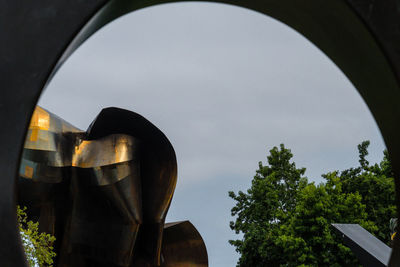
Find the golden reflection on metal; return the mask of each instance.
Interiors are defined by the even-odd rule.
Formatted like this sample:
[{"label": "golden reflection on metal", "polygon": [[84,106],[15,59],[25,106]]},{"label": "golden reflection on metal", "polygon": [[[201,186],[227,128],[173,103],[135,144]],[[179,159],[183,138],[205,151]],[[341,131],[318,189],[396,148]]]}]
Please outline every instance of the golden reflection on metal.
[{"label": "golden reflection on metal", "polygon": [[111,135],[101,139],[92,141],[82,140],[75,146],[73,155],[72,156],[72,166],[76,167],[87,168],[96,167],[124,162],[132,160],[133,151],[135,148],[135,141],[133,137],[127,135],[117,134],[115,135]]},{"label": "golden reflection on metal", "polygon": [[25,166],[25,167],[24,171],[25,170],[23,174],[21,174],[22,177],[27,178],[32,178],[33,176],[33,168],[29,166]]},{"label": "golden reflection on metal", "polygon": [[37,106],[36,109],[35,109],[31,119],[29,129],[42,130],[49,130],[50,120],[50,116],[48,112],[41,108],[42,107]]},{"label": "golden reflection on metal", "polygon": [[[138,114],[118,109],[107,109],[102,111],[86,132],[81,130],[42,108],[37,106],[33,114],[29,127],[21,160],[18,199],[19,204],[28,207],[29,217],[38,220],[41,230],[55,235],[57,240],[54,246],[57,253],[55,266],[66,267],[94,266],[99,267],[161,266],[166,267],[182,267],[186,266],[201,267],[208,266],[207,252],[203,240],[193,225],[188,222],[176,223],[164,225],[166,216],[176,184],[176,159],[171,145],[158,129]],[[124,119],[138,124],[124,126]],[[117,120],[117,125],[109,128]]]}]

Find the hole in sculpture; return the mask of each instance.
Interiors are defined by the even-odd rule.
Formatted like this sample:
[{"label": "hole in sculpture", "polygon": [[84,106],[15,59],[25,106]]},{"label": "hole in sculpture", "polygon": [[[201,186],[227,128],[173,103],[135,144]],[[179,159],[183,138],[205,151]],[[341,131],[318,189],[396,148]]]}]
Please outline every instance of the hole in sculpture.
[{"label": "hole in sculpture", "polygon": [[[179,169],[177,186],[166,221],[191,221],[203,237],[207,247],[209,266],[234,266],[239,256],[227,241],[238,238],[229,228],[230,210],[234,204],[227,196],[228,191],[247,190],[259,160],[265,163],[267,150],[282,143],[292,150],[297,166],[307,168],[306,176],[317,184],[324,181],[320,175],[335,170],[342,170],[358,166],[356,146],[364,140],[371,140],[369,162],[381,162],[384,145],[378,129],[367,107],[348,80],[332,62],[308,41],[293,30],[268,17],[242,8],[210,3],[182,3],[164,5],[143,9],[119,19],[98,32],[79,48],[58,72],[41,98],[33,117],[27,137],[21,166],[19,184],[19,205],[27,207],[28,220],[38,221],[40,230],[56,235],[57,260],[62,260],[68,246],[100,258],[99,263],[112,262],[118,266],[128,266],[134,253],[143,255],[143,259],[156,258],[157,244],[137,252],[137,243],[152,239],[146,233],[157,232],[160,226],[155,223],[143,227],[144,231],[109,226],[135,221],[140,225],[144,211],[138,212],[148,199],[137,198],[146,190],[140,177],[141,169],[151,166],[151,156],[144,167],[137,163],[145,147],[151,146],[142,140],[153,134],[146,132],[138,139],[120,128],[127,129],[124,111],[112,110],[112,115],[96,117],[104,107],[117,107],[139,113],[161,130],[171,142],[176,152]],[[99,254],[109,244],[117,245],[111,236],[130,236],[128,246],[125,239],[119,239],[120,246],[127,246],[129,253]],[[108,234],[90,238],[78,230],[84,227],[91,229],[102,219],[109,230]],[[103,207],[110,207],[115,217],[102,218]],[[76,266],[95,261],[82,257],[74,259]],[[106,125],[112,125],[118,130],[110,132]],[[65,235],[65,229],[70,229],[71,236]],[[142,121],[141,127],[147,127],[147,122]],[[35,179],[42,179],[38,187]],[[164,256],[155,261],[164,262]]]}]

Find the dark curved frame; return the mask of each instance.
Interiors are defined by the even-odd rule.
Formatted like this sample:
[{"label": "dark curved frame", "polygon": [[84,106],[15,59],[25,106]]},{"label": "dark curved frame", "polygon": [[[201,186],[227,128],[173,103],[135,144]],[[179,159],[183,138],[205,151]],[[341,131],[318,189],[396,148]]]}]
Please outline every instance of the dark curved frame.
[{"label": "dark curved frame", "polygon": [[[0,132],[0,193],[0,266],[27,266],[17,229],[15,208],[16,178],[25,136],[29,121],[40,94],[60,66],[77,47],[95,32],[109,22],[129,12],[149,6],[177,1],[159,0],[0,0],[0,122],[2,128]],[[380,129],[389,152],[396,178],[400,173],[400,138],[397,138],[400,128],[400,42],[400,2],[395,0],[376,1],[371,0],[214,0],[218,2],[245,7],[276,18],[301,33],[323,51],[341,69],[354,85],[369,107]],[[391,266],[400,266],[400,244],[396,241],[390,262]],[[397,205],[399,211],[400,180],[396,179]]]}]

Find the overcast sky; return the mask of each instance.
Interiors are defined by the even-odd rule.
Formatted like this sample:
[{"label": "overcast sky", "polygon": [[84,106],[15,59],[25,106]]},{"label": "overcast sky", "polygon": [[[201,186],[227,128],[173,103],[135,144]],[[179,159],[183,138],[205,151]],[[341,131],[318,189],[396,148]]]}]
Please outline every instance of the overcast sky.
[{"label": "overcast sky", "polygon": [[297,167],[307,167],[306,175],[310,180],[320,182],[322,173],[358,165],[357,144],[364,140],[371,140],[369,160],[373,162],[381,159],[384,146],[380,133],[367,107],[353,86],[337,67],[317,48],[298,33],[274,19],[246,9],[218,4],[190,2],[157,6],[140,10],[120,18],[99,31],[78,49],[58,72],[38,103],[84,131],[102,108],[112,106],[128,109],[143,115],[162,130],[174,146],[178,161],[178,183],[167,220],[176,221],[189,219],[201,233],[208,249],[210,267],[234,267],[238,256],[227,240],[237,238],[229,228],[230,210],[235,203],[228,198],[228,190],[247,190],[260,160],[265,163],[268,150],[282,143],[292,150]]}]

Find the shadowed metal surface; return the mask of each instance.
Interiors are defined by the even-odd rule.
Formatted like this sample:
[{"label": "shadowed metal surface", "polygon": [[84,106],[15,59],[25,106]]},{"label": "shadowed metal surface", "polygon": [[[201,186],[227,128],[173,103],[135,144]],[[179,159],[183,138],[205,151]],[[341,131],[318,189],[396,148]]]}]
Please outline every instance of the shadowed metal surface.
[{"label": "shadowed metal surface", "polygon": [[382,266],[387,266],[389,261],[391,252],[391,248],[382,242],[358,224],[332,224],[332,226],[342,237],[346,245],[349,246],[352,251],[356,256],[362,264],[363,266],[368,267]]},{"label": "shadowed metal surface", "polygon": [[187,266],[208,267],[208,257],[205,244],[201,236],[193,225],[188,221],[184,221],[184,222],[168,223],[165,226],[164,230],[163,247],[162,251],[165,262],[162,267]]},{"label": "shadowed metal surface", "polygon": [[[153,125],[138,114],[117,108],[104,109],[93,122],[87,132],[82,132],[48,111],[37,107],[31,120],[21,162],[18,200],[19,204],[28,207],[28,218],[40,222],[40,230],[56,236],[55,251],[57,255],[54,266],[113,266],[118,267],[141,266],[207,266],[207,254],[192,254],[197,251],[206,250],[201,237],[188,221],[169,229],[165,239],[163,232],[165,219],[172,197],[176,182],[176,160],[174,151],[167,138]],[[177,246],[177,242],[169,242],[175,234],[181,238],[180,242],[197,246],[181,247],[174,257],[170,252],[172,246]],[[180,255],[186,260],[180,263],[175,259],[176,255]]]},{"label": "shadowed metal surface", "polygon": [[[9,245],[0,247],[0,266],[26,266],[16,223],[16,183],[25,136],[33,110],[42,91],[62,64],[76,48],[96,31],[111,21],[129,12],[148,6],[175,1],[161,0],[56,0],[0,0],[0,85],[0,124],[3,128],[0,132],[0,172],[3,176],[0,180],[0,226],[3,230],[0,237],[1,243]],[[339,67],[355,86],[371,111],[380,129],[389,153],[395,177],[400,176],[400,140],[398,136],[400,129],[400,89],[399,85],[400,73],[400,37],[399,2],[395,0],[378,1],[370,0],[222,0],[217,2],[245,7],[276,18],[301,33],[325,53]],[[391,267],[400,264],[400,244],[396,238],[390,262]],[[147,226],[150,232],[161,232],[159,223]],[[400,180],[396,178],[397,206],[399,211]],[[162,215],[162,209],[157,209],[159,203],[150,209]],[[149,203],[149,199],[143,201]]]}]

